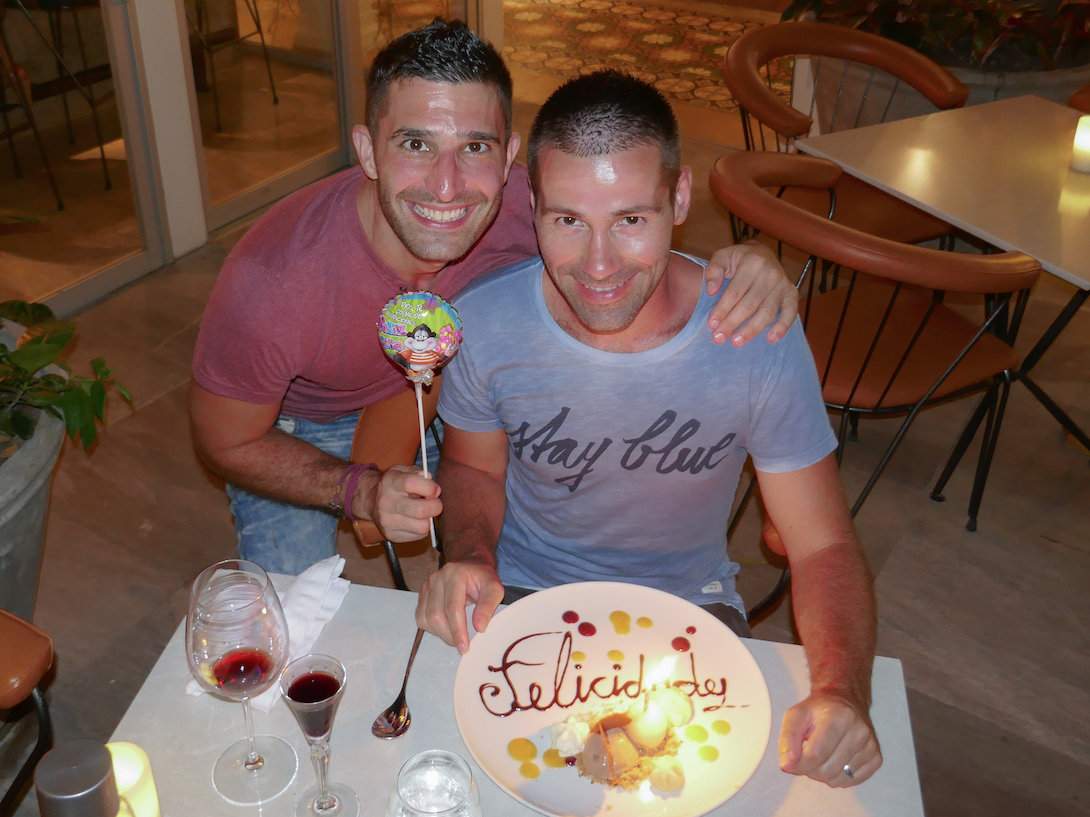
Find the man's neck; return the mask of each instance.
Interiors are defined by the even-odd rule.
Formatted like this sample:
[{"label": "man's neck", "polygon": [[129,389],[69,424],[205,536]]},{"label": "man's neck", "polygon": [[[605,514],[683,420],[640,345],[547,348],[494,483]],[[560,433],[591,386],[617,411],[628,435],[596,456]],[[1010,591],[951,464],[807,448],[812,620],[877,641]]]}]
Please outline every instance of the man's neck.
[{"label": "man's neck", "polygon": [[703,283],[703,268],[686,258],[671,252],[667,269],[652,296],[629,326],[616,333],[596,333],[589,330],[581,323],[553,282],[547,271],[542,269],[542,283],[546,307],[562,329],[581,343],[603,351],[622,353],[642,352],[662,345],[679,333],[688,323],[699,300]]},{"label": "man's neck", "polygon": [[414,289],[428,289],[440,271],[448,264],[444,261],[430,261],[421,259],[412,254],[392,229],[383,212],[379,201],[377,185],[364,174],[356,201],[357,216],[365,237],[374,252],[401,280]]}]

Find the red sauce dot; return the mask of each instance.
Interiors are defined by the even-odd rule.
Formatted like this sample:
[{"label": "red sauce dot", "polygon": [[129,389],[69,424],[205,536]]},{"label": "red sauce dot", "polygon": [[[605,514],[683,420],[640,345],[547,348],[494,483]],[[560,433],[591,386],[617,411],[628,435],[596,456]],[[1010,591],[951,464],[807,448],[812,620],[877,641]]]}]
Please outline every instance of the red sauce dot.
[{"label": "red sauce dot", "polygon": [[574,668],[578,670],[582,669],[582,664],[576,663],[575,665],[574,663]]},{"label": "red sauce dot", "polygon": [[563,622],[571,624],[577,622],[580,618],[578,613],[570,610],[563,613],[562,618]]},{"label": "red sauce dot", "polygon": [[696,629],[695,626],[690,626],[686,628],[686,633],[691,635],[696,633]]},{"label": "red sauce dot", "polygon": [[612,666],[613,670],[618,671],[622,669],[622,666],[619,664],[613,664]]},{"label": "red sauce dot", "polygon": [[572,767],[576,765],[577,759],[575,756],[568,756],[564,758],[565,766]]},{"label": "red sauce dot", "polygon": [[596,634],[596,629],[594,625],[589,622],[583,622],[579,624],[578,631],[582,636],[589,637]]},{"label": "red sauce dot", "polygon": [[685,638],[680,636],[672,639],[671,645],[674,650],[678,652],[687,652],[690,648],[690,642]]}]

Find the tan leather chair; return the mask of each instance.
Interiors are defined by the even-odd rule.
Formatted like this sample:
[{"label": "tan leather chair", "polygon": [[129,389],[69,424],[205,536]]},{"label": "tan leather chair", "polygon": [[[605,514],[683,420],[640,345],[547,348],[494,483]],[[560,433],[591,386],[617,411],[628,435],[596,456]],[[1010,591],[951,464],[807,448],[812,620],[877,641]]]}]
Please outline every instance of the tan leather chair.
[{"label": "tan leather chair", "polygon": [[[839,435],[841,457],[848,421],[854,415],[904,417],[900,427],[851,509],[856,515],[920,411],[931,404],[984,392],[984,396],[962,434],[931,496],[940,501],[943,487],[987,415],[987,422],[969,506],[968,530],[975,530],[982,496],[999,435],[1011,380],[1020,360],[1012,346],[1031,287],[1041,271],[1037,262],[1021,253],[981,254],[943,252],[885,239],[821,217],[770,193],[767,188],[803,187],[826,193],[837,188],[845,174],[836,164],[806,156],[759,152],[730,154],[718,160],[710,176],[711,192],[730,212],[748,224],[809,254],[811,268],[820,258],[852,271],[846,284],[830,291],[815,293],[811,274],[808,294],[800,308],[821,381],[826,405],[841,414]],[[942,302],[946,291],[985,295],[986,319],[975,322]]]},{"label": "tan leather chair", "polygon": [[34,749],[14,777],[0,804],[0,817],[11,817],[22,798],[37,762],[52,747],[52,729],[47,705],[39,685],[53,664],[53,644],[49,636],[40,629],[7,611],[0,610],[0,710],[12,710],[30,699],[36,711],[38,722],[38,739]]},{"label": "tan leather chair", "polygon": [[1070,98],[1068,103],[1070,107],[1076,108],[1086,114],[1090,114],[1090,85],[1086,85],[1075,92]]},{"label": "tan leather chair", "polygon": [[[353,462],[372,463],[385,470],[393,465],[410,465],[414,462],[420,443],[415,393],[408,385],[405,391],[366,408],[362,415],[355,434],[351,458]],[[395,585],[399,589],[408,591],[395,545],[388,540],[376,524],[369,522],[358,522],[353,525],[357,539],[363,545],[383,544]],[[424,419],[427,427],[435,420],[441,377],[435,377],[432,387],[424,390]]]},{"label": "tan leather chair", "polygon": [[[794,108],[774,90],[768,74],[771,63],[801,56],[823,57],[868,66],[868,70],[885,72],[901,83],[916,89],[939,110],[964,106],[969,90],[951,73],[918,52],[877,35],[823,23],[787,22],[752,30],[741,36],[730,48],[721,67],[726,82],[739,106],[746,149],[794,152],[794,141],[809,134],[813,123],[814,105],[807,114]],[[837,203],[835,221],[867,233],[910,244],[951,235],[953,226],[846,174],[836,182]],[[819,191],[789,187],[783,198],[814,213],[825,213],[826,197]],[[872,106],[868,100],[872,79],[867,80],[858,110],[841,116],[851,128],[875,122],[860,120],[865,105],[883,111],[877,121],[885,120],[889,106],[880,99]],[[824,132],[837,129],[839,89]]]}]

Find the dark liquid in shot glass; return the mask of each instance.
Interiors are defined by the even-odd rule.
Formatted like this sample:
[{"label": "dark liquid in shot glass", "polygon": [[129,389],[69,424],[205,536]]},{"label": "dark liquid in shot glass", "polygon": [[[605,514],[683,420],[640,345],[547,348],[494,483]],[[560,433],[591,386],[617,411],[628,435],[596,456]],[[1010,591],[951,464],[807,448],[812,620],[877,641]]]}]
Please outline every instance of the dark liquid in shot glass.
[{"label": "dark liquid in shot glass", "polygon": [[306,735],[316,738],[322,737],[330,731],[335,711],[334,697],[340,688],[340,682],[332,675],[322,672],[311,672],[298,677],[288,688],[288,697],[296,702],[306,704],[315,704],[327,702],[328,706],[316,707],[311,711],[305,712],[296,711],[300,726]]}]

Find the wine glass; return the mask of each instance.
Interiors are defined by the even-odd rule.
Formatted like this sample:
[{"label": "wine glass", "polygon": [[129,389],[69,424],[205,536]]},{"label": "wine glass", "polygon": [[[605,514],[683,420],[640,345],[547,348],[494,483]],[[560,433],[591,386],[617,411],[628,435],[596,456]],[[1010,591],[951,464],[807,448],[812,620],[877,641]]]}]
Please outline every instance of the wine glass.
[{"label": "wine glass", "polygon": [[329,741],[335,716],[347,682],[347,673],[342,663],[333,657],[319,654],[309,654],[294,661],[285,668],[280,680],[280,689],[289,708],[295,717],[310,747],[311,757],[318,783],[304,791],[297,802],[295,813],[297,817],[358,817],[361,810],[356,792],[344,784],[328,782],[328,769],[330,757]]},{"label": "wine glass", "polygon": [[287,624],[275,589],[262,567],[244,560],[225,560],[206,568],[192,586],[186,625],[186,652],[191,673],[208,692],[242,703],[248,737],[229,746],[215,763],[212,775],[213,786],[224,799],[236,805],[257,805],[279,796],[293,782],[299,761],[290,744],[275,736],[255,736],[249,699],[272,687],[287,661],[289,650]]},{"label": "wine glass", "polygon": [[457,754],[441,750],[429,750],[418,754],[408,760],[400,769],[395,787],[389,798],[386,817],[481,817],[477,787],[468,764]]}]

